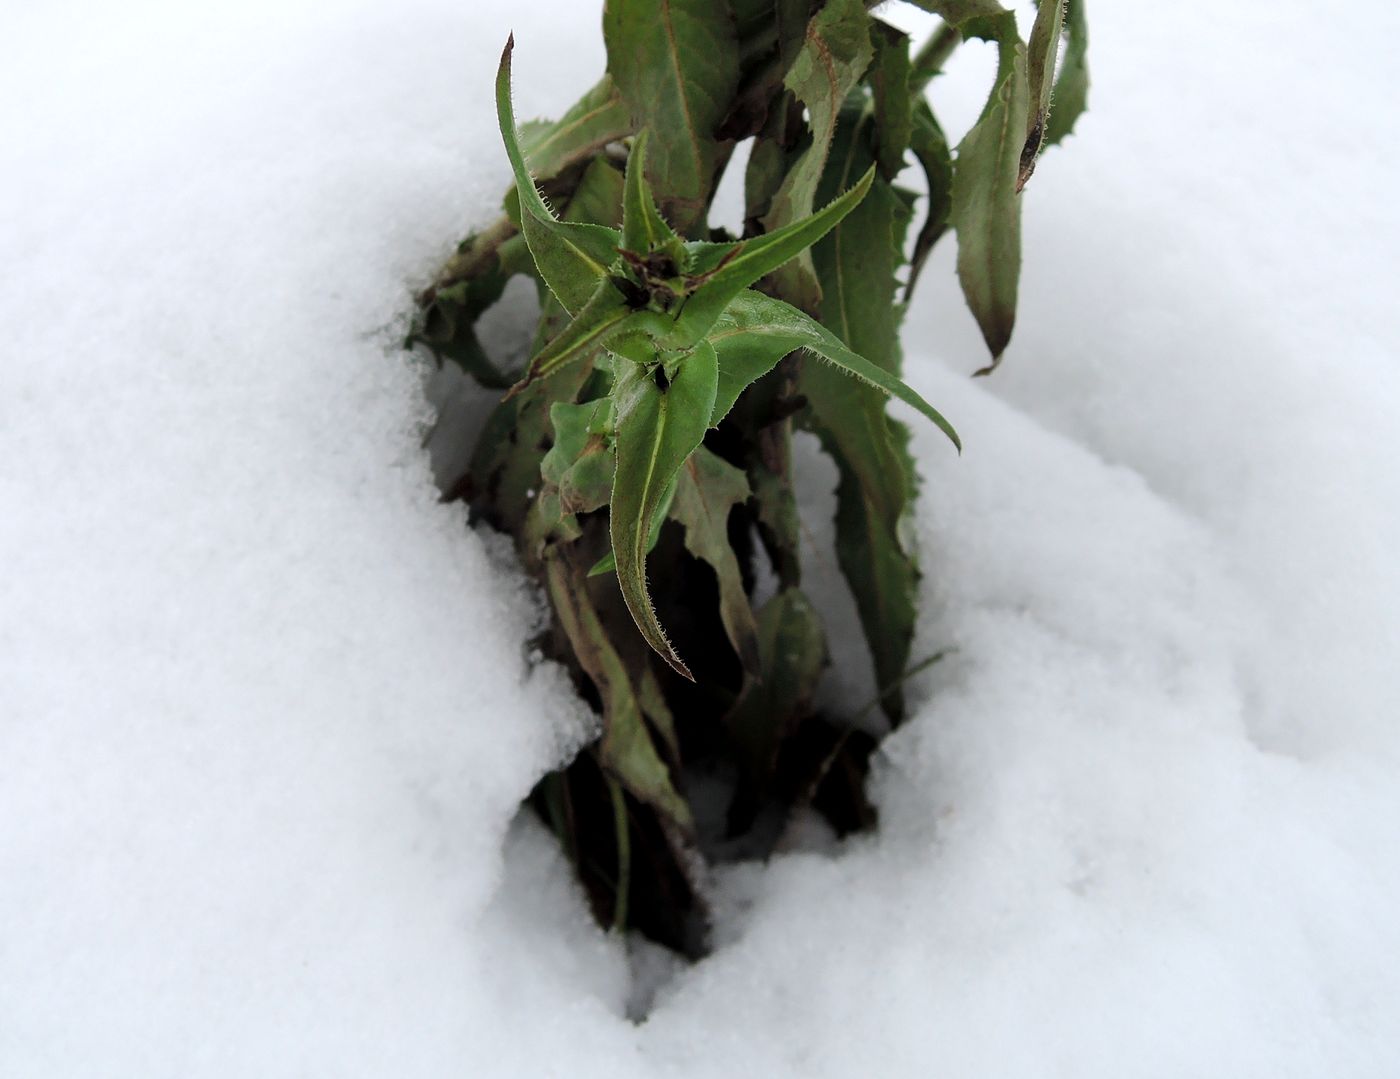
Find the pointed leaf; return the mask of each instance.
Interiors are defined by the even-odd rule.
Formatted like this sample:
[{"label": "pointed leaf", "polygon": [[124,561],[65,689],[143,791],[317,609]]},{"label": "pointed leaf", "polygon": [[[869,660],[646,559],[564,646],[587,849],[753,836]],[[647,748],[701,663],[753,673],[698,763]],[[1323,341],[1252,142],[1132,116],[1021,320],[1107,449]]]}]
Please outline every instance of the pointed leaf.
[{"label": "pointed leaf", "polygon": [[746,502],[751,495],[745,474],[702,446],[693,453],[679,473],[680,479],[670,515],[685,528],[685,546],[692,555],[708,563],[716,574],[719,590],[720,615],[728,637],[745,669],[756,675],[760,669],[756,625],[738,562],[728,534],[728,519],[733,506]]},{"label": "pointed leaf", "polygon": [[628,161],[624,182],[624,209],[621,247],[641,255],[677,241],[678,237],[657,211],[651,192],[645,178],[645,166],[649,132],[644,128],[634,141]]},{"label": "pointed leaf", "polygon": [[1043,144],[1046,125],[1049,117],[1055,78],[1055,69],[1064,23],[1064,0],[1049,0],[1040,4],[1027,45],[1027,72],[1029,107],[1026,138],[1022,151],[1017,190],[1022,189],[1033,173],[1038,155]]},{"label": "pointed leaf", "polygon": [[565,328],[531,359],[525,375],[511,390],[509,395],[513,396],[538,379],[546,378],[604,345],[610,336],[628,330],[628,319],[634,315],[619,292],[609,283],[605,281],[598,285],[591,300]]},{"label": "pointed leaf", "polygon": [[[646,552],[649,556],[659,541],[662,529],[672,506],[678,483],[679,472],[667,485],[657,504],[649,530],[646,545]],[[615,551],[610,550],[587,571],[590,577],[616,572],[617,566]]]},{"label": "pointed leaf", "polygon": [[[886,414],[886,397],[866,385],[851,385],[841,372],[829,365],[808,363],[802,366],[797,387],[811,408],[809,422],[838,467],[836,542],[837,559],[854,597],[879,686],[894,685],[907,666],[914,629],[918,568],[908,524],[914,497],[914,467],[906,449],[908,429]],[[904,238],[910,216],[908,204],[888,182],[880,178],[865,201],[812,252],[824,294],[823,310],[826,325],[874,365],[895,376],[901,367],[898,331],[902,308],[896,301]],[[843,124],[833,145],[832,164],[861,169],[872,155],[864,124]],[[903,717],[902,695],[896,690],[884,696],[885,712],[896,722]]]},{"label": "pointed leaf", "polygon": [[913,407],[937,426],[961,450],[961,443],[952,425],[915,391],[898,378],[848,349],[833,333],[791,305],[748,290],[735,300],[729,312],[737,321],[744,324],[749,335],[769,340],[773,349],[781,347],[788,351],[804,348],[816,354],[848,374]]},{"label": "pointed leaf", "polygon": [[656,618],[647,589],[645,570],[646,544],[651,525],[667,485],[701,441],[708,426],[716,392],[717,362],[713,348],[703,344],[679,362],[673,377],[660,376],[660,366],[651,370],[630,363],[613,389],[617,413],[617,467],[610,517],[612,545],[616,556],[619,585],[628,608],[645,640],[683,676],[691,679],[690,672],[672,648]]},{"label": "pointed leaf", "polygon": [[518,143],[511,101],[510,81],[511,59],[514,43],[512,35],[502,54],[496,85],[498,121],[509,159],[515,176],[521,212],[521,227],[542,277],[570,313],[576,313],[593,296],[600,282],[605,280],[620,238],[616,231],[599,225],[566,223],[558,220],[545,203],[530,173]]},{"label": "pointed leaf", "polygon": [[867,195],[874,178],[873,166],[852,188],[830,202],[818,212],[775,231],[735,244],[691,244],[692,262],[691,273],[709,276],[686,301],[667,342],[672,347],[688,347],[709,332],[730,302],[744,290],[815,243],[846,216]]},{"label": "pointed leaf", "polygon": [[958,236],[957,270],[964,294],[992,355],[992,364],[978,373],[986,374],[999,363],[1014,326],[1020,264],[1020,204],[1017,194],[1029,107],[1029,94],[1025,68],[1025,49],[1015,33],[1015,21],[1009,14],[985,27],[987,35],[999,35],[999,65],[995,84],[983,112],[958,146],[951,193],[950,220]]},{"label": "pointed leaf", "polygon": [[1085,12],[1085,0],[1066,0],[1065,24],[1068,42],[1054,89],[1054,106],[1045,134],[1045,145],[1055,145],[1071,133],[1078,119],[1086,109],[1089,78],[1087,63],[1088,30]]},{"label": "pointed leaf", "polygon": [[[806,108],[813,141],[788,171],[763,222],[770,232],[808,216],[812,212],[818,183],[822,176],[841,105],[868,67],[875,52],[870,42],[869,21],[863,0],[830,0],[806,26],[806,38],[783,82]],[[820,298],[809,256],[804,255],[778,274],[780,291],[804,308],[814,309]]]},{"label": "pointed leaf", "polygon": [[730,5],[709,0],[606,0],[603,23],[609,70],[630,110],[635,129],[650,128],[653,136],[648,174],[653,189],[661,195],[661,210],[680,232],[692,235],[701,222],[713,188],[719,151],[715,133],[729,107],[739,81],[738,46]]}]

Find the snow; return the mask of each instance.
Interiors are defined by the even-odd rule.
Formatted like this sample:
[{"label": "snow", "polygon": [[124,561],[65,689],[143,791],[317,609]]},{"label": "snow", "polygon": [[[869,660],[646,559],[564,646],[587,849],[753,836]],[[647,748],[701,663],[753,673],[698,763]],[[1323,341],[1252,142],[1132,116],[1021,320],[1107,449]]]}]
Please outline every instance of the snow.
[{"label": "snow", "polygon": [[[497,52],[514,20],[520,112],[554,112],[602,68],[592,5],[532,5],[527,13],[440,2],[188,6],[147,2],[115,8],[52,3],[14,12],[0,85],[0,328],[0,820],[0,1074],[18,1076],[880,1075],[1381,1077],[1400,1073],[1400,734],[1400,597],[1393,260],[1400,224],[1385,191],[1397,153],[1376,122],[1396,85],[1364,47],[1400,32],[1389,5],[1328,22],[1306,4],[1097,5],[1092,14],[1095,109],[1028,186],[1021,322],[1002,371],[979,381],[976,330],[952,287],[949,250],[928,271],[906,335],[910,379],[960,426],[964,457],[920,433],[927,591],[917,653],[957,648],[912,687],[919,711],[876,758],[879,835],[718,872],[721,949],[674,976],[593,928],[550,840],[514,809],[536,778],[586,738],[590,721],[557,672],[526,661],[538,609],[502,546],[438,504],[420,441],[428,418],[416,371],[393,347],[411,292],[507,183],[487,94]],[[944,114],[970,119],[987,60],[974,49],[933,91]],[[819,506],[831,475],[812,465],[803,498]],[[625,1017],[653,989],[645,1024]]]}]

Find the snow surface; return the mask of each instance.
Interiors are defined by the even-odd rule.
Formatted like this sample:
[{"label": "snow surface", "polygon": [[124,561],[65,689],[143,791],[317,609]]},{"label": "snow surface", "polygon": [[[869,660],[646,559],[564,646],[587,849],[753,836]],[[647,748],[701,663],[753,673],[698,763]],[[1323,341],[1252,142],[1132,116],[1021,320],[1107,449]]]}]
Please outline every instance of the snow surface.
[{"label": "snow surface", "polygon": [[[910,378],[956,421],[969,449],[960,461],[921,431],[927,591],[920,648],[958,650],[915,685],[919,712],[877,758],[878,836],[721,873],[723,948],[664,983],[644,1026],[624,1018],[633,989],[625,947],[592,927],[550,840],[514,810],[534,780],[586,738],[589,720],[556,671],[530,668],[523,650],[539,611],[500,547],[436,503],[424,453],[421,375],[391,347],[411,292],[506,185],[487,95],[498,49],[514,21],[520,112],[556,112],[602,68],[595,4],[352,3],[11,5],[0,87],[0,508],[0,1075],[18,1077],[608,1075],[1258,1076],[1375,1077],[1400,1075],[1400,616],[1396,252],[1394,76],[1376,46],[1400,36],[1400,13],[1374,0],[1329,21],[1304,2],[1094,5],[1094,110],[1029,185],[1021,323],[1002,372],[980,381],[977,335],[952,286],[949,250],[929,270],[907,334]],[[933,88],[940,110],[967,122],[988,70],[976,48]]]}]

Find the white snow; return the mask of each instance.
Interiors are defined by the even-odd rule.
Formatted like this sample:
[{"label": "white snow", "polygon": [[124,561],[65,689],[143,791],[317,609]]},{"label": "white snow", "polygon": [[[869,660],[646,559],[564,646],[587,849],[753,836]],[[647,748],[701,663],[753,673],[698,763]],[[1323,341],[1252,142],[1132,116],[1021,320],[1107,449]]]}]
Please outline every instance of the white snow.
[{"label": "white snow", "polygon": [[[593,928],[551,841],[514,809],[535,780],[586,738],[590,720],[557,673],[525,661],[538,610],[502,547],[438,504],[419,442],[427,417],[416,370],[393,348],[412,291],[507,183],[488,98],[495,59],[513,20],[521,114],[557,112],[602,69],[596,4],[387,3],[178,5],[148,1],[113,7],[52,3],[10,12],[0,90],[0,964],[0,1075],[20,1077],[599,1075],[1384,1077],[1400,1074],[1400,570],[1394,259],[1400,223],[1387,191],[1399,162],[1384,119],[1398,98],[1382,45],[1400,35],[1400,13],[1374,0],[1331,20],[1304,4],[1093,5],[1094,110],[1028,186],[1021,320],[1004,368],[990,381],[965,378],[983,359],[944,252],[927,274],[906,335],[910,378],[956,422],[969,449],[961,460],[921,432],[926,594],[919,652],[958,649],[913,686],[919,712],[877,759],[878,836],[719,873],[722,948],[663,984],[645,1025],[624,1018],[634,990],[623,946]],[[940,109],[967,122],[987,72],[976,48],[933,88]]]}]

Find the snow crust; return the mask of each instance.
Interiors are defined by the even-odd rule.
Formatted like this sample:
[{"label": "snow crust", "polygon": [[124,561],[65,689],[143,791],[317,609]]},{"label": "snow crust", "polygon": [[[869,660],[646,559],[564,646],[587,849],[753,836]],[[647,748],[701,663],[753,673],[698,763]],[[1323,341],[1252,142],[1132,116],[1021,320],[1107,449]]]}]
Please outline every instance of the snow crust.
[{"label": "snow crust", "polygon": [[[1397,319],[1393,302],[1395,148],[1375,119],[1396,88],[1368,43],[1396,39],[1400,15],[1373,1],[1353,20],[1320,21],[1312,4],[1117,3],[1092,9],[1094,110],[1028,186],[1021,321],[1002,372],[973,382],[981,348],[951,279],[951,250],[928,270],[906,334],[910,377],[961,429],[963,459],[922,430],[925,613],[918,653],[957,648],[913,688],[920,709],[877,758],[878,836],[721,873],[722,948],[662,985],[645,1025],[624,1018],[635,987],[625,946],[592,928],[552,842],[514,809],[533,782],[586,738],[590,721],[557,672],[526,660],[538,608],[501,546],[437,503],[424,453],[421,373],[394,350],[411,293],[507,184],[488,99],[495,58],[514,21],[519,112],[555,112],[602,70],[593,6],[411,3],[38,5],[14,13],[0,84],[0,566],[0,1074],[18,1077],[600,1075],[1270,1076],[1379,1077],[1400,1074],[1400,622]],[[989,56],[974,47],[933,90],[944,115],[975,116]],[[820,503],[831,473],[811,468],[806,498]]]}]

